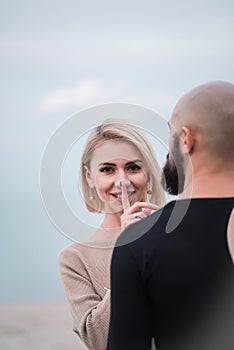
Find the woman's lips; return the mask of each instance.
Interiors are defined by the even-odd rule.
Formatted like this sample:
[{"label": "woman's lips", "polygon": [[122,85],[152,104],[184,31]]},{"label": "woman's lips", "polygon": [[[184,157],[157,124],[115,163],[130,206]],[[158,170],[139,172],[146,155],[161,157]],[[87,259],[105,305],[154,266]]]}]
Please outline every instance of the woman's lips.
[{"label": "woman's lips", "polygon": [[[122,202],[122,193],[111,193],[112,196],[116,198],[119,202]],[[132,197],[136,191],[129,191],[127,193],[128,195],[129,201],[131,196]]]}]

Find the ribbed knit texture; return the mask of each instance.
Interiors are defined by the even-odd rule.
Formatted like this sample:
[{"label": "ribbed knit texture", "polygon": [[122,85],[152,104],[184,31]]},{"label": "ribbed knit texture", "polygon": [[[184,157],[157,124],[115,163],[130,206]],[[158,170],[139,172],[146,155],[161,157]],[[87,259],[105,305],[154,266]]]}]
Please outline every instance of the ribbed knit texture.
[{"label": "ribbed knit texture", "polygon": [[110,291],[105,288],[110,289],[110,266],[113,249],[113,242],[105,247],[102,243],[96,245],[93,241],[91,246],[76,243],[72,244],[61,251],[59,255],[59,268],[64,288],[73,319],[73,329],[90,350],[106,350],[107,342],[110,316]]}]

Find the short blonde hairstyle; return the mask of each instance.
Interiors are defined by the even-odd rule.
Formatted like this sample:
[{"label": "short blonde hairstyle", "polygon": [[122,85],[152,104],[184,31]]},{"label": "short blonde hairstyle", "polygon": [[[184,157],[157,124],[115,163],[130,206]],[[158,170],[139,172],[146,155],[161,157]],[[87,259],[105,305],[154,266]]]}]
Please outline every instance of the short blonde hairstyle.
[{"label": "short blonde hairstyle", "polygon": [[[95,212],[99,213],[103,211],[103,204],[98,195],[95,189],[92,189],[92,196],[90,196],[90,189],[86,177],[86,166],[90,171],[90,160],[91,162],[93,152],[97,146],[108,140],[117,140],[130,142],[134,146],[136,147],[141,154],[146,164],[146,169],[148,176],[148,189],[152,192],[150,202],[156,204],[160,207],[165,204],[165,194],[161,184],[161,170],[158,164],[154,150],[147,139],[141,131],[140,128],[122,119],[107,119],[100,125],[94,128],[94,129],[90,134],[86,142],[81,159],[80,170],[80,174],[84,199],[87,209],[91,212]],[[146,191],[144,201],[147,201],[147,193]]]}]

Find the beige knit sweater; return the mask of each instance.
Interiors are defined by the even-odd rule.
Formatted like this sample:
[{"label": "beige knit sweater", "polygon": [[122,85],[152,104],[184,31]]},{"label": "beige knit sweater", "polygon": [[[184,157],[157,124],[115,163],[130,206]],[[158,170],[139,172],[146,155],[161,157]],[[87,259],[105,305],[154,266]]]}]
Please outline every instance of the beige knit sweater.
[{"label": "beige knit sweater", "polygon": [[[107,346],[107,342],[110,317],[110,267],[112,254],[115,241],[106,241],[104,242],[91,242],[87,245],[78,243],[74,243],[63,249],[59,255],[59,268],[65,292],[73,319],[73,329],[79,336],[86,345],[89,350],[105,350]],[[152,343],[152,350],[156,348]]]},{"label": "beige knit sweater", "polygon": [[89,245],[74,243],[62,250],[59,255],[59,268],[65,292],[70,308],[73,319],[73,329],[90,350],[106,350],[110,315],[110,265],[114,242],[110,241],[101,243],[95,242],[89,243]]}]

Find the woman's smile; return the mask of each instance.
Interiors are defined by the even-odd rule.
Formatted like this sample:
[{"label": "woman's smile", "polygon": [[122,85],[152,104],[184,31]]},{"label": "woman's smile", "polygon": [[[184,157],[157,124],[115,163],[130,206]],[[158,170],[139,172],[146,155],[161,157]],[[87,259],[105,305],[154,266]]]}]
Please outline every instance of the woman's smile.
[{"label": "woman's smile", "polygon": [[[113,192],[115,193],[110,193],[110,195],[114,197],[119,203],[122,203],[122,192]],[[129,191],[127,192],[129,201],[131,203],[133,199],[133,197],[136,192],[135,190],[131,190],[133,191]]]}]

